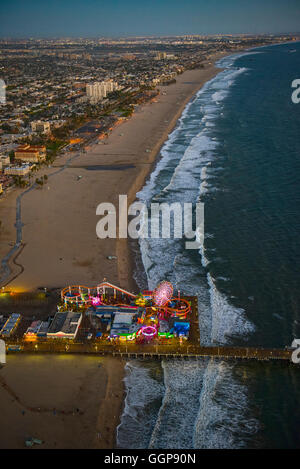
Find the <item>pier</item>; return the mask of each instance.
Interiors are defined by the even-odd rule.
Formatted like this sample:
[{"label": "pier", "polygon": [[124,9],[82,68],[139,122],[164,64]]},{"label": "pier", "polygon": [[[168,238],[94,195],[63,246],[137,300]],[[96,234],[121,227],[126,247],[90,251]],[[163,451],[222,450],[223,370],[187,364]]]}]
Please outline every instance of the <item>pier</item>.
[{"label": "pier", "polygon": [[[178,312],[186,316],[185,309],[188,305],[188,319],[182,319],[189,322],[189,336],[184,338],[180,337],[164,338],[157,336],[152,338],[148,341],[140,342],[133,340],[127,340],[126,335],[122,337],[109,337],[109,333],[97,340],[95,331],[91,334],[92,328],[89,317],[86,313],[85,296],[80,296],[78,301],[81,301],[82,321],[78,333],[73,339],[52,337],[48,334],[44,337],[30,337],[26,340],[24,333],[30,322],[23,320],[11,337],[5,338],[6,348],[7,353],[53,354],[87,354],[101,356],[107,355],[126,358],[151,359],[198,359],[213,358],[227,360],[253,360],[262,361],[279,360],[292,363],[292,355],[293,349],[289,348],[282,349],[278,348],[273,348],[238,346],[202,346],[200,338],[201,333],[199,325],[198,308],[198,299],[194,296],[181,296],[182,309]],[[85,288],[88,292],[87,298],[90,302],[91,289],[87,287],[69,287],[61,291],[64,302],[73,300],[78,308],[75,295],[78,288],[82,294]],[[106,282],[93,289],[99,294],[98,290],[105,288],[114,290],[112,297],[118,304],[119,300],[116,297],[116,288],[119,295],[127,295],[131,301],[137,299],[135,295]],[[164,310],[169,317],[179,310],[164,306]],[[118,307],[110,304],[108,308],[113,309]],[[129,305],[124,304],[123,310]]]},{"label": "pier", "polygon": [[14,342],[9,342],[6,343],[8,353],[58,353],[89,354],[103,356],[107,355],[116,356],[127,358],[152,359],[170,359],[178,358],[182,359],[199,358],[214,358],[229,359],[258,360],[262,361],[277,360],[291,361],[291,357],[292,351],[288,349],[277,349],[249,347],[215,346],[206,347],[198,345],[182,344],[159,345],[145,344],[141,345],[131,344],[120,344],[80,343],[74,342],[70,343],[66,343],[59,341],[48,341],[36,343]]}]

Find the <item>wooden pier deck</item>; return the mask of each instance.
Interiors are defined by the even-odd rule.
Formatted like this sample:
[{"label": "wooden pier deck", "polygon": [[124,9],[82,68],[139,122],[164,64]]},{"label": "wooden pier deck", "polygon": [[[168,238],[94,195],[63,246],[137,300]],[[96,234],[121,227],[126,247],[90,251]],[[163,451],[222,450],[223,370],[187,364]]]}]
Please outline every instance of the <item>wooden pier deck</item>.
[{"label": "wooden pier deck", "polygon": [[144,344],[140,345],[130,344],[100,344],[95,342],[91,343],[67,343],[59,341],[48,341],[36,343],[19,342],[7,342],[7,349],[8,353],[20,352],[31,353],[68,353],[118,356],[128,358],[147,358],[151,359],[176,358],[204,358],[208,357],[212,358],[233,359],[264,360],[280,360],[291,361],[291,357],[292,351],[288,349],[277,349],[249,347],[213,346],[209,347],[205,347],[198,345],[191,345],[183,343],[182,345],[156,345]]}]

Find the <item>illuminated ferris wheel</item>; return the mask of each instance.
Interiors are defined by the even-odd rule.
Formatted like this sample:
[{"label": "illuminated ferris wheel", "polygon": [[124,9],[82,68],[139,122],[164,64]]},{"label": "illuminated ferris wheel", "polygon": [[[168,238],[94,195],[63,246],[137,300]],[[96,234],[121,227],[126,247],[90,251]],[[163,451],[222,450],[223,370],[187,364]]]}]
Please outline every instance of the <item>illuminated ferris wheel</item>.
[{"label": "illuminated ferris wheel", "polygon": [[152,297],[154,304],[158,307],[162,307],[164,306],[171,300],[173,292],[173,287],[171,283],[167,281],[161,281],[163,282],[159,283],[155,290],[153,292]]}]

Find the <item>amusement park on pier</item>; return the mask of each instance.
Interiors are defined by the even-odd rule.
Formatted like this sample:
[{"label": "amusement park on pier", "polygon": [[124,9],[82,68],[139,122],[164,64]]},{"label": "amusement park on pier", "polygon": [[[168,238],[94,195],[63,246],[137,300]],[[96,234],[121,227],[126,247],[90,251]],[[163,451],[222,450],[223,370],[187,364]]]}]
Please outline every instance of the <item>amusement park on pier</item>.
[{"label": "amusement park on pier", "polygon": [[96,332],[96,339],[102,338],[112,341],[134,341],[138,343],[148,343],[160,339],[171,339],[175,337],[185,340],[189,337],[190,324],[189,317],[191,310],[191,302],[180,296],[180,292],[174,297],[173,286],[168,281],[162,281],[154,291],[144,291],[137,295],[115,286],[105,281],[93,289],[82,286],[70,286],[61,291],[62,305],[58,307],[59,311],[68,310],[83,311]]},{"label": "amusement park on pier", "polygon": [[153,291],[145,291],[135,294],[104,281],[95,287],[79,286],[69,286],[61,290],[55,314],[45,320],[30,320],[17,313],[10,314],[7,318],[0,316],[0,338],[5,341],[7,353],[21,352],[30,353],[82,353],[103,355],[108,354],[124,357],[157,358],[184,358],[214,357],[224,359],[282,360],[290,362],[292,352],[289,348],[281,349],[265,349],[261,347],[230,346],[201,346],[197,297],[181,295],[180,291],[175,292],[172,285],[167,281],[160,282]]},{"label": "amusement park on pier", "polygon": [[4,321],[0,330],[0,336],[8,342],[15,338],[24,345],[32,343],[38,344],[47,341],[82,342],[111,343],[133,343],[141,345],[146,344],[181,343],[189,340],[192,334],[191,323],[193,299],[181,296],[179,291],[175,294],[172,284],[166,281],[161,282],[153,291],[144,291],[138,294],[134,294],[105,281],[94,287],[78,285],[65,287],[61,292],[56,314],[46,321],[36,320],[32,321],[25,330],[20,326],[23,317],[19,314],[12,314]]}]

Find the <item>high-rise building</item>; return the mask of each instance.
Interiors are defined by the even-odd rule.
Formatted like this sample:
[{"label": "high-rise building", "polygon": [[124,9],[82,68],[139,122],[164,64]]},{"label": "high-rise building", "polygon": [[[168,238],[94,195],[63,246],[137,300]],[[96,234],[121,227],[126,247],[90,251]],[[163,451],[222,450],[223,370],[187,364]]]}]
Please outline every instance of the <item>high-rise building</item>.
[{"label": "high-rise building", "polygon": [[163,60],[167,58],[167,56],[166,52],[157,52],[156,57],[157,60]]},{"label": "high-rise building", "polygon": [[93,104],[98,102],[107,96],[107,94],[118,89],[118,85],[117,83],[112,81],[113,80],[107,80],[109,81],[96,82],[88,84],[87,83],[86,90],[87,96],[91,103]]}]

